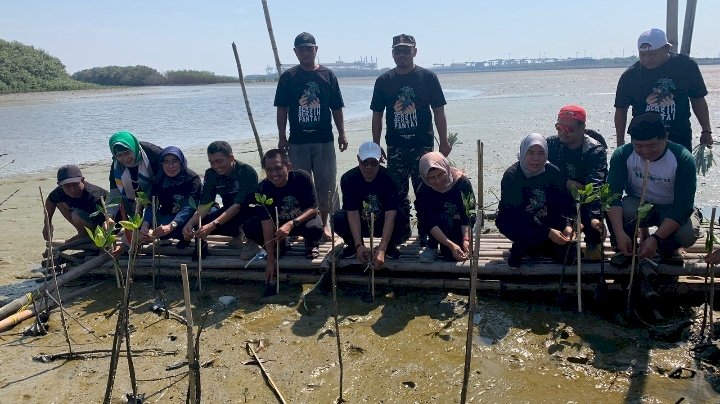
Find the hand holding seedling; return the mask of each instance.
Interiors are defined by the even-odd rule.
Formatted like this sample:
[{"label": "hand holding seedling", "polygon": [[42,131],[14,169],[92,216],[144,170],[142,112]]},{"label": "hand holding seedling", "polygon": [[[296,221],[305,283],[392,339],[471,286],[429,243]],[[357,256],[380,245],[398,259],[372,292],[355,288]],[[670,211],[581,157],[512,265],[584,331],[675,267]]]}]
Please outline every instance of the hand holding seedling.
[{"label": "hand holding seedling", "polygon": [[558,245],[566,245],[570,240],[571,230],[566,236],[565,232],[567,228],[562,232],[559,230],[551,228],[549,231],[548,236],[552,242]]}]

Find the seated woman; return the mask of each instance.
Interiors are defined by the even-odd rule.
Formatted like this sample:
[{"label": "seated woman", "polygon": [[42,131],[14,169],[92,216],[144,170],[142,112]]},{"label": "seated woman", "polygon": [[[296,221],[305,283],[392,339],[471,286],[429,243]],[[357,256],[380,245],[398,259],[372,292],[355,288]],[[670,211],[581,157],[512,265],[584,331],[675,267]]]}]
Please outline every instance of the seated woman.
[{"label": "seated woman", "polygon": [[151,205],[146,208],[140,233],[144,243],[159,238],[163,239],[172,238],[179,239],[178,247],[181,248],[188,244],[183,238],[182,231],[183,227],[196,211],[190,204],[190,197],[197,203],[200,197],[202,184],[199,175],[187,167],[187,162],[181,150],[173,145],[164,149],[160,155],[162,170],[153,182],[150,195],[157,198],[157,209],[156,227],[150,231],[153,221],[153,209]]},{"label": "seated woman", "polygon": [[440,152],[428,152],[419,160],[419,172],[423,181],[417,190],[415,203],[418,217],[418,229],[420,234],[429,234],[427,245],[420,255],[420,262],[431,262],[435,260],[438,254],[438,243],[444,259],[462,261],[466,260],[469,256],[470,227],[475,219],[468,216],[463,203],[463,198],[472,195],[474,201],[474,194],[471,183],[462,171],[451,166],[448,161]]},{"label": "seated woman", "polygon": [[109,146],[113,157],[109,177],[110,186],[109,199],[121,198],[121,202],[114,207],[108,207],[108,212],[111,219],[117,218],[118,210],[121,210],[120,217],[128,217],[134,213],[136,192],[140,191],[149,194],[155,175],[160,172],[160,155],[162,151],[160,147],[148,142],[139,142],[131,132],[122,131],[113,134],[109,141]]},{"label": "seated woman", "polygon": [[572,240],[572,229],[569,218],[574,216],[572,199],[567,191],[563,177],[559,169],[547,161],[547,143],[542,135],[534,133],[527,136],[521,143],[519,160],[505,171],[501,183],[501,195],[496,222],[499,231],[513,242],[508,263],[511,268],[518,268],[524,255],[542,253],[562,262],[567,248],[562,248]]}]

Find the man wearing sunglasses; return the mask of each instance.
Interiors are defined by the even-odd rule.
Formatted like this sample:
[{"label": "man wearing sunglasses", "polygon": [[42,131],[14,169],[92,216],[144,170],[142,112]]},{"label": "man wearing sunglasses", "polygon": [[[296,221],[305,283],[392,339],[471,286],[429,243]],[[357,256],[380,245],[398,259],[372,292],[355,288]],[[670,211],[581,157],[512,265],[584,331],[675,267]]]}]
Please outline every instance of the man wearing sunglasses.
[{"label": "man wearing sunglasses", "polygon": [[625,144],[625,132],[628,108],[632,105],[632,116],[636,117],[645,112],[654,111],[659,113],[668,130],[670,140],[692,151],[692,131],[690,121],[690,106],[701,126],[700,144],[711,145],[713,142],[708,107],[705,97],[708,93],[703,78],[696,62],[686,55],[670,53],[672,45],[668,42],[664,31],[654,28],[642,33],[638,39],[639,61],[628,68],[619,79],[615,101],[616,110],[614,119],[618,146]]},{"label": "man wearing sunglasses", "polygon": [[[548,160],[559,168],[566,178],[566,187],[569,192],[583,188],[588,184],[598,187],[605,183],[608,171],[606,146],[605,141],[599,133],[586,129],[586,110],[578,105],[567,105],[560,109],[555,126],[558,135],[547,138],[548,150]],[[581,221],[586,244],[585,259],[591,261],[599,261],[601,257],[601,250],[606,232],[600,202],[596,201],[581,206]]]},{"label": "man wearing sunglasses", "polygon": [[[388,171],[398,184],[401,211],[409,218],[410,206],[407,198],[409,190],[408,177],[411,181],[415,191],[422,182],[418,172],[418,162],[422,156],[433,149],[434,143],[433,120],[438,133],[439,151],[446,156],[450,154],[452,148],[448,141],[447,132],[447,123],[444,110],[446,101],[436,74],[413,63],[417,52],[415,37],[401,33],[393,38],[392,53],[396,66],[376,79],[371,105],[373,141],[379,145],[381,140],[383,115],[386,115],[386,134],[385,138],[388,152]],[[410,236],[409,223],[405,235]]]},{"label": "man wearing sunglasses", "polygon": [[[361,145],[357,157],[359,165],[341,176],[341,187],[343,198],[343,207],[333,214],[334,231],[343,238],[347,246],[340,257],[347,259],[355,257],[363,264],[370,262],[374,268],[382,268],[386,258],[399,258],[400,254],[397,247],[401,240],[403,228],[409,226],[407,216],[398,211],[399,201],[397,187],[386,168],[380,165],[382,151],[379,145],[373,142],[366,142]],[[370,251],[363,238],[370,236],[371,213],[374,213],[374,235],[377,239],[375,251]]]}]

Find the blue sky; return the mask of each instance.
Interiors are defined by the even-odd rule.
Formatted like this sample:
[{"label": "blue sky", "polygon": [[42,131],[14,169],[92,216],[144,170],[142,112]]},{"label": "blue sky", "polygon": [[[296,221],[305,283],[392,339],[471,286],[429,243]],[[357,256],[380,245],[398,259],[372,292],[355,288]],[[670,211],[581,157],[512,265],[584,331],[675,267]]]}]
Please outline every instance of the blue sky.
[{"label": "blue sky", "polygon": [[[414,35],[418,42],[417,64],[424,65],[499,58],[591,56],[595,58],[636,54],[636,41],[639,33],[650,27],[665,27],[666,0],[628,0],[520,1],[455,0],[398,2],[375,0],[316,0],[312,1],[268,0],[281,62],[297,63],[292,50],[292,41],[298,32],[307,31],[315,35],[318,43],[320,63],[341,59],[347,62],[363,57],[377,57],[380,67],[393,66],[390,50],[392,36],[402,32]],[[112,65],[147,65],[162,71],[178,69],[207,70],[226,75],[237,75],[230,43],[236,42],[245,74],[264,73],[266,65],[275,65],[260,0],[212,1],[146,1],[128,0],[120,2],[66,0],[62,1],[3,0],[0,6],[0,38],[32,45],[60,58],[70,73],[90,67]],[[720,0],[698,0],[691,56],[720,57],[720,26],[716,23],[720,14]],[[680,0],[680,36],[686,2]]]}]

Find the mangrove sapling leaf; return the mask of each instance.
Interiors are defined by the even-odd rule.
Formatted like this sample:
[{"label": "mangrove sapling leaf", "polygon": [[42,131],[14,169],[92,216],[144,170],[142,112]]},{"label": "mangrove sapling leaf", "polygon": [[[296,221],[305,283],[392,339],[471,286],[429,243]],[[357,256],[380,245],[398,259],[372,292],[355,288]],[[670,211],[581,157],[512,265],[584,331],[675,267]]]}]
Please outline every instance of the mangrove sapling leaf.
[{"label": "mangrove sapling leaf", "polygon": [[696,166],[696,175],[701,173],[704,177],[713,164],[713,156],[712,149],[708,148],[706,144],[700,144],[693,149],[693,155],[695,160]]},{"label": "mangrove sapling leaf", "polygon": [[86,231],[90,238],[93,242],[96,247],[104,249],[111,247],[117,239],[117,237],[114,233],[113,228],[103,229],[102,226],[97,226],[93,233],[93,231],[86,227]]},{"label": "mangrove sapling leaf", "polygon": [[655,205],[648,203],[646,203],[639,207],[638,206],[637,212],[638,220],[642,220],[647,216],[654,206]]},{"label": "mangrove sapling leaf", "polygon": [[617,199],[622,196],[618,193],[611,194],[611,192],[609,184],[605,183],[598,189],[599,196],[601,203],[601,210],[606,211],[610,210],[612,203]]},{"label": "mangrove sapling leaf", "polygon": [[130,220],[120,221],[119,223],[124,229],[134,231],[134,230],[138,230],[141,228],[143,219],[141,215],[137,214],[130,218]]}]

